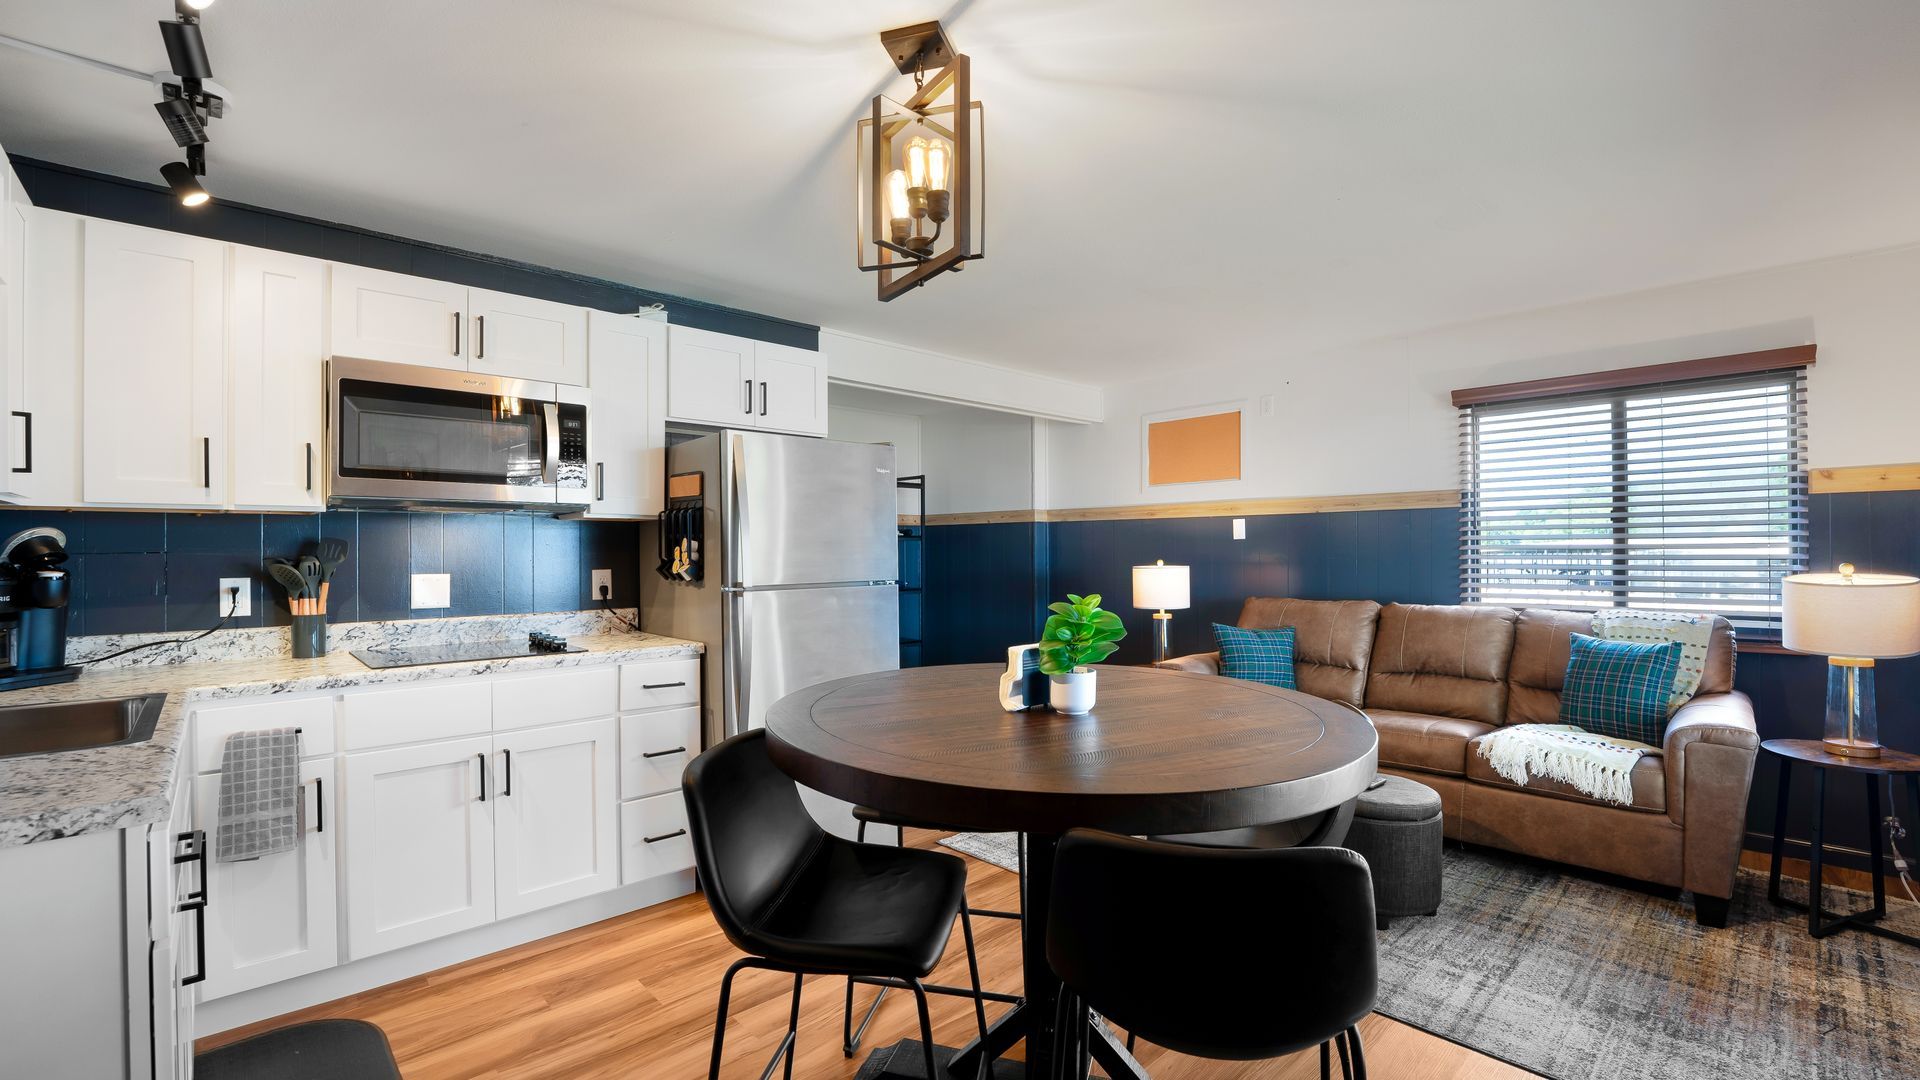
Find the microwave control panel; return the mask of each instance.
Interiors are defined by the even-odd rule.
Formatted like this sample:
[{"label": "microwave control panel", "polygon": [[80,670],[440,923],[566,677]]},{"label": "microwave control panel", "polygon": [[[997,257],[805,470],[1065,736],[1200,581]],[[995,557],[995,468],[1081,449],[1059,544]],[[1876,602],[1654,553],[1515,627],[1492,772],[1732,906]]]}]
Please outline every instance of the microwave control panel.
[{"label": "microwave control panel", "polygon": [[588,483],[586,417],[586,406],[581,404],[559,403],[557,409],[559,432],[559,486],[564,489],[585,489]]}]

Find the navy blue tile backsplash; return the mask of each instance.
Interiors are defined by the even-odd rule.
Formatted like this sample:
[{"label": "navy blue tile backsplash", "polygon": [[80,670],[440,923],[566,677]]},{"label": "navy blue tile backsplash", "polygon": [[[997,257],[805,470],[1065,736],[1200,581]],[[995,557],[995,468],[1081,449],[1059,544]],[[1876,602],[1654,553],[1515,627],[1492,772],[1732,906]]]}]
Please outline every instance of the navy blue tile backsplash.
[{"label": "navy blue tile backsplash", "polygon": [[[283,592],[262,571],[267,556],[293,557],[319,538],[339,538],[349,545],[349,559],[332,580],[329,617],[336,622],[579,610],[600,606],[589,585],[593,568],[612,569],[615,606],[637,604],[638,530],[637,523],[567,521],[510,513],[335,511],[312,515],[140,513],[0,509],[0,537],[34,526],[52,526],[67,533],[76,590],[69,624],[74,635],[199,630],[212,626],[225,608],[218,595],[218,579],[244,576],[252,581],[251,615],[234,621],[237,626],[285,625],[289,620]],[[411,573],[450,573],[452,607],[433,611],[411,610]]]}]

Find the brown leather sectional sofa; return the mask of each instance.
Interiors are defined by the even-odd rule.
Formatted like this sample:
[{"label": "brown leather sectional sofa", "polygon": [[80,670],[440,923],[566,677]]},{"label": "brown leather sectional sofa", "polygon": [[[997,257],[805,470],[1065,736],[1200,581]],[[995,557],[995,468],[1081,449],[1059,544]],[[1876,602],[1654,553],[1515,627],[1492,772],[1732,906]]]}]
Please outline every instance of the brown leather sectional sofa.
[{"label": "brown leather sectional sofa", "polygon": [[[1495,774],[1477,752],[1476,739],[1507,723],[1556,723],[1571,632],[1590,632],[1590,615],[1562,611],[1474,606],[1380,605],[1370,601],[1315,601],[1257,597],[1247,599],[1237,623],[1250,628],[1296,627],[1295,678],[1301,691],[1364,708],[1379,732],[1381,771],[1416,779],[1441,793],[1446,836],[1692,891],[1700,924],[1724,926],[1745,827],[1748,792],[1759,742],[1750,699],[1732,688],[1735,658],[1733,629],[1717,618],[1700,691],[1672,717],[1661,751],[1643,756],[1633,774],[1633,806],[1600,803],[1562,784],[1537,779],[1519,787]],[[1168,666],[1218,675],[1218,652],[1169,659]]]}]

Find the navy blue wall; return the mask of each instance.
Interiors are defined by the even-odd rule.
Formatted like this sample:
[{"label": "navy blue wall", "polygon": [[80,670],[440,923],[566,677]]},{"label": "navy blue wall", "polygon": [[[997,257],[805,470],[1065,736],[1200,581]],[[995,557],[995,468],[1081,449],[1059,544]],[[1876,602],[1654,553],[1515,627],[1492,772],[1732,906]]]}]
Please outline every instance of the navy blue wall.
[{"label": "navy blue wall", "polygon": [[669,322],[817,351],[818,328],[608,281],[218,199],[198,209],[183,208],[164,187],[16,156],[11,160],[33,203],[42,207],[402,273],[602,310],[633,311],[643,304],[665,303]]},{"label": "navy blue wall", "polygon": [[[1458,602],[1458,516],[1454,510],[1406,510],[1249,517],[1246,541],[1233,541],[1228,517],[952,526],[930,528],[926,630],[932,663],[1001,660],[1007,645],[1034,639],[1046,602],[1073,593],[1101,592],[1131,632],[1112,662],[1139,663],[1150,657],[1150,613],[1130,609],[1130,566],[1159,559],[1192,567],[1192,608],[1173,617],[1174,654],[1212,650],[1211,622],[1232,622],[1248,595],[1444,604]],[[1819,569],[1850,560],[1866,571],[1920,572],[1920,492],[1814,495],[1810,501],[1811,564]],[[1817,657],[1744,652],[1738,659],[1736,686],[1753,698],[1762,738],[1817,738],[1821,735],[1826,664]],[[1920,659],[1883,662],[1877,671],[1883,743],[1920,750]],[[1831,843],[1864,848],[1864,790],[1857,780],[1835,788],[1828,811]],[[1750,846],[1771,835],[1776,768],[1764,754],[1755,779],[1748,817]],[[1810,783],[1797,785],[1788,836],[1803,839],[1811,816]],[[1045,549],[1028,580],[1021,580],[1021,556],[1037,545]]]},{"label": "navy blue wall", "polygon": [[[639,527],[632,522],[576,522],[516,513],[475,514],[338,511],[310,515],[210,514],[0,510],[0,537],[34,526],[53,526],[67,534],[76,591],[69,629],[74,635],[194,630],[209,628],[225,609],[217,594],[221,577],[248,577],[254,581],[250,616],[234,620],[242,626],[285,625],[289,620],[283,591],[262,573],[263,557],[296,557],[304,546],[324,537],[346,540],[350,554],[328,590],[331,622],[579,610],[600,606],[589,585],[592,569],[612,569],[616,606],[636,605]],[[417,612],[410,609],[411,573],[450,573],[452,608]]]}]

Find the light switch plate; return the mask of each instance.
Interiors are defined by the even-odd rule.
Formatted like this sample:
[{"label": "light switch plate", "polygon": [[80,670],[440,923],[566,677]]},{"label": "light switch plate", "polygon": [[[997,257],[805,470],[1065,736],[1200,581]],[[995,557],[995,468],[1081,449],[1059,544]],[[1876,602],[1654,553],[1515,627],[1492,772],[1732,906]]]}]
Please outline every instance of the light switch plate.
[{"label": "light switch plate", "polygon": [[1232,539],[1237,540],[1246,540],[1246,519],[1242,518],[1234,518],[1232,521]]},{"label": "light switch plate", "polygon": [[416,610],[427,609],[444,609],[450,607],[450,574],[439,573],[435,574],[411,574],[411,608]]},{"label": "light switch plate", "polygon": [[219,582],[216,610],[222,618],[229,614],[229,589],[238,589],[237,599],[233,601],[231,616],[238,618],[251,616],[251,600],[252,580],[248,578],[221,578]]},{"label": "light switch plate", "polygon": [[[605,596],[610,600],[612,593],[612,574],[610,569],[596,569],[592,571],[591,590],[591,599],[597,603]],[[605,591],[603,595],[603,586]]]}]

